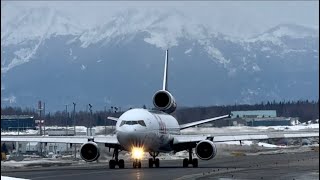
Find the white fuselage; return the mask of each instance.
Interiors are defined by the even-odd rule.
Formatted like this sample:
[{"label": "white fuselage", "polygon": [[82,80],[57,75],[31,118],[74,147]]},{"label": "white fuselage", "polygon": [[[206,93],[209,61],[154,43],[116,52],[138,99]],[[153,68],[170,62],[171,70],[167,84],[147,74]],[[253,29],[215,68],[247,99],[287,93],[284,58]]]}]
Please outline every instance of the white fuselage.
[{"label": "white fuselage", "polygon": [[143,147],[144,151],[151,152],[167,152],[172,150],[173,139],[172,135],[180,134],[180,128],[178,123],[176,119],[172,116],[163,112],[159,111],[143,109],[131,109],[122,114],[119,118],[116,125],[116,130],[117,138],[120,144],[125,150],[130,151],[134,147]]}]

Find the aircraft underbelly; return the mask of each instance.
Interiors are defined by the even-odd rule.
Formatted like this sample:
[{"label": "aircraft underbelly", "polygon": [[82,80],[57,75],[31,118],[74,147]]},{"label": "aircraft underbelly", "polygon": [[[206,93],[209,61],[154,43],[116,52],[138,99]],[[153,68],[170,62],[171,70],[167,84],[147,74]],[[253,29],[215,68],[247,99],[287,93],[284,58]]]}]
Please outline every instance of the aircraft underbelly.
[{"label": "aircraft underbelly", "polygon": [[146,132],[142,132],[140,133],[129,134],[119,133],[117,136],[118,140],[122,147],[123,147],[130,152],[133,147],[143,147],[144,149],[148,149],[151,147],[156,145],[155,142],[157,138],[157,137],[155,133]]},{"label": "aircraft underbelly", "polygon": [[144,150],[147,151],[163,152],[172,151],[170,142],[172,142],[172,138],[171,140],[169,134],[161,134],[154,132],[146,132],[144,133],[140,132],[142,133],[127,134],[123,134],[119,133],[117,136],[118,140],[122,147],[123,147],[128,151],[132,151],[130,150],[134,147],[143,147]]}]

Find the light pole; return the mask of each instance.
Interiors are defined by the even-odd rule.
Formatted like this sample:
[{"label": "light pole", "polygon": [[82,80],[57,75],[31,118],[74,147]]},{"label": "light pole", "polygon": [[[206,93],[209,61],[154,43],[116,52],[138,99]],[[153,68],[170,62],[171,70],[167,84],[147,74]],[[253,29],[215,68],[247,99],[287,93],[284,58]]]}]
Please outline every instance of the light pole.
[{"label": "light pole", "polygon": [[66,107],[65,112],[66,110],[66,122],[65,120],[66,126],[66,137],[68,134],[68,104],[66,104],[65,107]]},{"label": "light pole", "polygon": [[73,119],[74,131],[74,135],[76,135],[76,128],[75,115],[75,108],[76,104],[77,103],[73,102]]},{"label": "light pole", "polygon": [[44,133],[43,133],[45,136],[45,129],[46,131],[45,126],[45,115],[46,117],[45,110],[45,101],[43,104],[43,121],[44,125],[43,123],[44,130]]},{"label": "light pole", "polygon": [[105,136],[107,133],[106,124],[107,120],[107,116],[106,107],[105,105],[104,108],[105,114],[104,112],[105,116],[104,114],[105,118]]},{"label": "light pole", "polygon": [[[42,122],[41,123],[42,115],[42,110],[41,101],[38,101],[38,107],[39,113],[39,117],[40,121],[39,119],[40,123],[39,121],[40,132],[40,136],[42,136],[42,124],[41,126]],[[41,141],[40,144],[40,155],[43,156],[43,149]]]},{"label": "light pole", "polygon": [[18,116],[17,120],[18,118],[18,135],[19,137],[20,125],[20,118]]},{"label": "light pole", "polygon": [[90,126],[89,124],[90,130],[90,136],[92,136],[92,119],[93,121],[92,112],[92,106],[93,105],[89,104],[90,115],[91,119],[90,117],[91,121],[90,119]]},{"label": "light pole", "polygon": [[39,117],[40,120],[39,121],[40,132],[40,136],[42,136],[42,125],[41,121],[42,117],[42,110],[41,101],[38,102]]},{"label": "light pole", "polygon": [[[74,130],[74,136],[76,136],[76,129],[75,114],[75,108],[76,104],[77,103],[73,102],[73,107],[74,105],[73,112],[73,116]],[[76,160],[76,144],[74,144],[74,157]]]},{"label": "light pole", "polygon": [[[67,126],[68,118],[68,104],[65,105],[66,109],[66,137],[68,134],[68,124]],[[66,145],[66,150],[68,153],[68,142]]]}]

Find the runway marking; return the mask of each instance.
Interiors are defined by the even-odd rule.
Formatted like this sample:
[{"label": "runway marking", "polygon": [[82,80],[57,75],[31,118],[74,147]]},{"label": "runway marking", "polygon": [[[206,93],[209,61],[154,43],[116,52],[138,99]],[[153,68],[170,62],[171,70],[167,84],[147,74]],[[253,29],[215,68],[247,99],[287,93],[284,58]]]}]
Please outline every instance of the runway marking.
[{"label": "runway marking", "polygon": [[119,172],[120,171],[124,171],[127,169],[121,169],[123,170],[118,170],[102,171],[91,172],[85,173],[74,174],[58,175],[46,176],[31,178],[32,179],[41,179],[46,178],[61,177],[76,176],[81,175],[96,174],[101,173],[105,173],[109,172],[113,171],[111,172],[115,171]]}]

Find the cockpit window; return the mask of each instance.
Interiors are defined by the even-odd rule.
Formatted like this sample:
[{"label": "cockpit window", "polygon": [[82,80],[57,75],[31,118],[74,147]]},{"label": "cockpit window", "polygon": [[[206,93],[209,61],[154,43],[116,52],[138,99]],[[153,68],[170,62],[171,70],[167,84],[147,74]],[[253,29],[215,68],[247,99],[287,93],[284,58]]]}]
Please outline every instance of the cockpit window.
[{"label": "cockpit window", "polygon": [[126,121],[126,124],[131,125],[138,124],[137,121]]},{"label": "cockpit window", "polygon": [[121,126],[126,125],[124,124],[129,125],[133,125],[138,124],[142,126],[146,126],[145,122],[143,120],[133,121],[127,121],[123,120],[120,125]]},{"label": "cockpit window", "polygon": [[138,123],[139,124],[142,126],[146,126],[145,122],[143,120],[139,120]]}]

